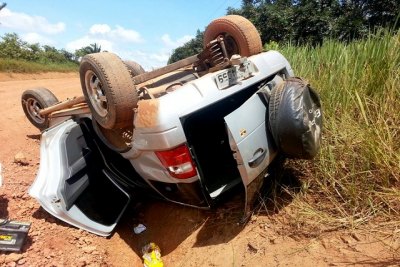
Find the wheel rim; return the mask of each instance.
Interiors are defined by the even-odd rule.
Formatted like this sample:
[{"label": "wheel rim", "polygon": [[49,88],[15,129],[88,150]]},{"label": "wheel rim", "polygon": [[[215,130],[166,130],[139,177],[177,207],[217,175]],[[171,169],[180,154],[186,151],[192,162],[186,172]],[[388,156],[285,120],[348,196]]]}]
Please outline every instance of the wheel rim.
[{"label": "wheel rim", "polygon": [[98,114],[102,117],[106,116],[108,112],[108,105],[106,95],[104,90],[102,84],[97,76],[93,71],[90,70],[86,72],[85,77],[86,88],[89,98],[90,101],[97,114]]},{"label": "wheel rim", "polygon": [[36,99],[32,98],[28,98],[25,103],[27,112],[30,116],[36,123],[41,124],[45,122],[45,117],[44,117],[41,115],[40,115],[39,111],[43,108]]},{"label": "wheel rim", "polygon": [[308,111],[308,121],[309,119],[308,127],[310,131],[315,144],[319,146],[320,139],[321,133],[321,126],[322,122],[321,117],[321,110],[315,105],[313,105]]}]

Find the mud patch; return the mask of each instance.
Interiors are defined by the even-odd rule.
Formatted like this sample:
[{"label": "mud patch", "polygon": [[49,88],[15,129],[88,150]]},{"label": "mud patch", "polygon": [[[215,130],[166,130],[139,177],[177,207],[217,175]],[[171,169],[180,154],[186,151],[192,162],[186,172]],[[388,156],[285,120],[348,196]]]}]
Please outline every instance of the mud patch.
[{"label": "mud patch", "polygon": [[159,101],[156,99],[150,99],[148,100],[142,100],[138,102],[138,110],[135,117],[135,127],[153,127],[157,126],[159,122],[158,115],[159,105]]}]

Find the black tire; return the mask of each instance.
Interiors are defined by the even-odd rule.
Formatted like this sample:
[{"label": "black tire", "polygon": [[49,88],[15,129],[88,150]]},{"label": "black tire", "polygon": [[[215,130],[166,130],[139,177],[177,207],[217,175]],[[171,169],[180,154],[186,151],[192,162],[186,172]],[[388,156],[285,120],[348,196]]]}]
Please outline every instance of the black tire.
[{"label": "black tire", "polygon": [[102,52],[84,56],[80,65],[80,77],[83,93],[90,108],[93,118],[103,127],[107,129],[117,129],[133,126],[133,109],[137,107],[138,97],[133,80],[127,67],[123,61],[116,55],[108,52]]},{"label": "black tire", "polygon": [[234,15],[229,15],[217,19],[211,22],[206,29],[204,35],[204,39],[203,46],[205,47],[211,41],[215,39],[220,35],[224,36],[227,50],[229,56],[232,56],[233,54],[237,54],[248,57],[260,53],[262,50],[262,44],[260,36],[257,30],[253,24],[248,20],[242,16]]},{"label": "black tire", "polygon": [[132,77],[145,73],[145,71],[141,65],[133,61],[128,60],[124,62],[129,70]]},{"label": "black tire", "polygon": [[320,147],[322,128],[322,121],[323,119],[320,99],[317,93],[311,88],[307,82],[300,78],[289,78],[272,89],[269,105],[269,124],[271,132],[278,149],[287,156],[291,158],[312,159],[318,152]]},{"label": "black tire", "polygon": [[100,125],[98,123],[96,120],[92,120],[93,128],[97,135],[104,144],[109,148],[117,152],[121,153],[129,151],[131,148],[130,144],[132,140],[132,130],[127,128],[123,129],[108,129],[104,128]]},{"label": "black tire", "polygon": [[21,98],[21,102],[23,110],[26,116],[33,125],[37,128],[42,131],[49,127],[49,121],[47,116],[43,116],[39,114],[40,110],[51,106],[59,102],[55,95],[49,90],[45,88],[37,88],[24,91]]}]

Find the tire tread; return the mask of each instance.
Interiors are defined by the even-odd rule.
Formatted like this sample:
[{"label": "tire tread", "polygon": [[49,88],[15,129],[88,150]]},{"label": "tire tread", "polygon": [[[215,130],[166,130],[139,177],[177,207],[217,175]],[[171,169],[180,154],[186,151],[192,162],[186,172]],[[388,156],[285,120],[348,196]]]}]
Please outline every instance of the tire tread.
[{"label": "tire tread", "polygon": [[[228,15],[217,19],[211,22],[206,29],[204,35],[204,47],[211,41],[216,38],[219,34],[229,31],[229,34],[232,35],[237,43],[241,51],[240,52],[241,56],[251,56],[260,53],[262,50],[262,44],[260,36],[256,28],[250,21],[243,17],[238,15]],[[235,35],[240,35],[238,36],[234,36]]]},{"label": "tire tread", "polygon": [[81,81],[83,92],[90,107],[91,105],[85,83],[85,72],[87,63],[99,77],[102,83],[106,83],[107,93],[106,91],[107,102],[110,106],[106,117],[101,117],[100,115],[96,114],[94,108],[91,108],[92,113],[99,124],[108,129],[116,128],[120,128],[132,126],[133,122],[133,109],[137,106],[138,98],[132,77],[125,63],[115,54],[106,52],[100,52],[102,53],[90,54],[85,56],[81,64]]}]

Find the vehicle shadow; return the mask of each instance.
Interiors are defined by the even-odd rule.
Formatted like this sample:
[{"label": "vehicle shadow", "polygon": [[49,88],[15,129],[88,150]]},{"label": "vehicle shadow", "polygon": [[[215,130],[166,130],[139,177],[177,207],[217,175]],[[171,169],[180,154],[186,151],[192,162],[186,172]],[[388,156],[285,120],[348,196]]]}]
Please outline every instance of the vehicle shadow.
[{"label": "vehicle shadow", "polygon": [[8,210],[8,204],[9,200],[5,197],[3,196],[5,195],[0,195],[0,219],[4,219],[8,218],[9,215]]},{"label": "vehicle shadow", "polygon": [[[301,175],[294,168],[283,168],[282,165],[279,165],[272,170],[270,174],[265,180],[258,194],[253,201],[251,213],[260,216],[272,216],[278,213],[292,202],[294,195],[300,191],[301,185],[301,181],[297,178]],[[202,226],[197,235],[197,239],[194,246],[199,247],[219,244],[228,242],[241,232],[246,225],[242,223],[244,212],[244,193],[237,195],[232,199],[224,203],[212,214],[210,213],[206,221]]]},{"label": "vehicle shadow", "polygon": [[[238,188],[210,210],[202,210],[147,198],[133,199],[117,226],[115,231],[134,252],[140,257],[142,256],[142,247],[151,242],[156,243],[161,249],[164,256],[172,252],[183,243],[187,243],[191,247],[201,247],[226,243],[233,239],[244,229],[245,225],[240,222],[244,214],[244,190]],[[277,169],[267,177],[253,206],[253,213],[259,215],[272,216],[292,202],[293,195],[286,192],[298,192],[301,186],[300,175],[297,171],[291,168]],[[41,207],[32,214],[35,219],[43,219],[47,222],[56,224],[65,227],[71,227],[70,225],[52,216]],[[144,224],[147,229],[139,234],[134,234],[134,227],[139,223]],[[0,195],[0,210],[8,210],[3,208],[7,200],[2,201]],[[28,248],[31,241],[27,240]]]},{"label": "vehicle shadow", "polygon": [[[203,210],[181,206],[161,201],[153,200],[146,200],[142,204],[131,207],[124,215],[117,227],[116,231],[119,235],[135,252],[138,256],[142,257],[142,249],[147,243],[154,242],[162,249],[162,255],[167,255],[186,239],[199,229],[204,223],[207,217],[208,212]],[[134,227],[139,223],[144,224],[147,229],[143,232],[139,234],[134,234]]]},{"label": "vehicle shadow", "polygon": [[258,198],[254,206],[253,213],[260,215],[264,215],[271,216],[278,213],[293,201],[294,196],[300,192],[302,184],[301,180],[299,179],[302,175],[298,170],[291,167],[287,166],[285,167],[277,167],[272,174],[271,172],[270,178],[266,180],[264,184],[259,193]]},{"label": "vehicle shadow", "polygon": [[[159,201],[150,201],[146,200],[140,205],[135,207],[131,207],[122,219],[116,230],[120,237],[140,256],[142,255],[142,247],[151,242],[155,243],[162,249],[162,255],[167,255],[173,251],[181,244],[185,242],[192,247],[201,247],[226,243],[233,239],[244,229],[245,225],[240,223],[244,213],[244,194],[243,190],[239,190],[219,204],[214,209],[208,210],[202,210]],[[268,177],[265,182],[253,207],[253,213],[260,215],[271,216],[277,213],[286,206],[291,203],[294,195],[286,193],[289,191],[295,193],[300,191],[301,183],[296,170],[289,168],[285,168],[274,172],[274,177]],[[139,234],[134,234],[133,229],[139,223],[144,224],[147,229],[143,232]]]},{"label": "vehicle shadow", "polygon": [[74,227],[67,223],[53,216],[45,210],[40,206],[38,209],[33,212],[32,217],[36,219],[43,220],[44,220],[49,223],[54,223],[60,226],[67,227]]}]

